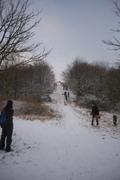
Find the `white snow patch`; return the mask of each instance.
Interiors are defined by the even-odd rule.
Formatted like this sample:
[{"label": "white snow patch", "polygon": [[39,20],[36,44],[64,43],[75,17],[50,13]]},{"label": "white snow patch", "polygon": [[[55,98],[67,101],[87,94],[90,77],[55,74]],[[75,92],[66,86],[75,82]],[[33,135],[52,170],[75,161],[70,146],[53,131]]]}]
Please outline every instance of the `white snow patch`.
[{"label": "white snow patch", "polygon": [[[43,122],[38,120],[34,121],[28,121],[14,117],[14,122],[13,147],[14,152],[6,153],[4,151],[0,151],[0,180],[57,180],[120,180],[120,140],[119,125],[113,128],[105,126],[105,122],[101,119],[100,127],[91,127],[90,122],[91,118],[88,111],[85,109],[79,109],[71,104],[64,105],[64,99],[62,89],[59,86],[57,90],[52,96],[55,100],[52,106],[54,108],[62,114],[62,117],[48,121]],[[111,118],[111,114],[107,114],[105,117]]]}]

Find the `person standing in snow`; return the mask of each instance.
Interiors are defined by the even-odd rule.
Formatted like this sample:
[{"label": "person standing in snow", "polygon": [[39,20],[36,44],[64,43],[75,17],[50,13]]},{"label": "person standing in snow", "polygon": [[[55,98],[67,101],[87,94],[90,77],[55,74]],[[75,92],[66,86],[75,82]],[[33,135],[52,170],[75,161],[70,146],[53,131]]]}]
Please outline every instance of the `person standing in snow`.
[{"label": "person standing in snow", "polygon": [[99,111],[98,106],[94,103],[92,106],[92,112],[91,110],[92,120],[91,125],[94,125],[94,119],[96,119],[96,124],[99,125],[99,120],[98,122],[99,116]]},{"label": "person standing in snow", "polygon": [[113,115],[113,125],[116,126],[117,124],[117,115]]},{"label": "person standing in snow", "polygon": [[[0,150],[4,150],[5,147],[6,152],[10,152],[11,150],[12,137],[13,129],[13,116],[14,112],[13,107],[13,101],[9,100],[8,101],[6,105],[2,111],[3,112],[7,113],[6,114],[7,121],[1,126],[2,128],[2,130],[0,142]],[[6,148],[5,146],[6,144]]]},{"label": "person standing in snow", "polygon": [[67,92],[65,90],[64,95],[66,102],[67,100],[68,96],[67,98]]}]

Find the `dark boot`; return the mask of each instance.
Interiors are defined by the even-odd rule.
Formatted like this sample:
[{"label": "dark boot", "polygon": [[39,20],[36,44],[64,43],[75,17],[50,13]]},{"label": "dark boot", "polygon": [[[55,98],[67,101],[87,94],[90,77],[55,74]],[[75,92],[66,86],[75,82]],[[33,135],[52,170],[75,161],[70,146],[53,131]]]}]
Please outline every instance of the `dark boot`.
[{"label": "dark boot", "polygon": [[12,136],[13,128],[9,128],[7,131],[6,144],[6,152],[10,152],[11,150]]},{"label": "dark boot", "polygon": [[98,127],[99,124],[98,119],[96,119],[96,123]]},{"label": "dark boot", "polygon": [[11,151],[11,147],[9,146],[7,147],[6,148],[6,152],[10,152]]}]

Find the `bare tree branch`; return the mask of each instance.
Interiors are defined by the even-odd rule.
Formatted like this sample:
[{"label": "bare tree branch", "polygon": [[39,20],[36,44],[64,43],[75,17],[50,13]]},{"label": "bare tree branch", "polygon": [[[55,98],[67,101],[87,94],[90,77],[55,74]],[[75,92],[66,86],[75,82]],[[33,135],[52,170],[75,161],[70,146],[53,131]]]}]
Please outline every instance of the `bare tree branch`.
[{"label": "bare tree branch", "polygon": [[[0,66],[6,61],[9,59],[9,61],[11,61],[9,57],[13,54],[13,55],[27,52],[32,54],[38,47],[40,47],[40,43],[35,43],[37,44],[31,43],[29,43],[29,40],[34,36],[33,29],[40,23],[41,19],[41,18],[38,19],[39,14],[40,16],[40,12],[35,13],[30,11],[29,8],[29,0],[17,0],[16,2],[13,0],[9,0],[3,1],[5,0],[0,0]],[[42,51],[41,52],[41,48],[39,51],[40,52],[37,56],[39,57],[40,55],[40,59],[48,54],[48,52]],[[36,19],[37,17],[37,21]]]},{"label": "bare tree branch", "polygon": [[[112,47],[112,50],[119,51],[120,49],[120,41],[118,37],[113,37],[113,40],[102,40],[102,42]],[[115,8],[114,13],[115,11],[115,13],[118,17],[119,19],[120,17],[120,3],[116,0],[114,1],[113,1]],[[119,33],[120,31],[120,27],[118,27],[118,28],[114,30],[114,32]],[[120,26],[120,22],[118,22],[118,26]]]}]

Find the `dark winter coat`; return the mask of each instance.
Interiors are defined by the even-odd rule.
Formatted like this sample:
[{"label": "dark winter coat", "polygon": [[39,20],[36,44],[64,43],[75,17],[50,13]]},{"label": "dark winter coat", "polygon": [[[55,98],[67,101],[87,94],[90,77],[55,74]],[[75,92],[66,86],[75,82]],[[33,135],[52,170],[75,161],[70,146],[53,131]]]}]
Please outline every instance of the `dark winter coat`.
[{"label": "dark winter coat", "polygon": [[99,115],[99,110],[97,106],[98,105],[94,105],[92,106],[92,110],[91,114],[94,116]]},{"label": "dark winter coat", "polygon": [[10,103],[8,103],[3,110],[6,114],[7,116],[7,120],[5,124],[1,126],[3,127],[1,128],[13,128],[13,117],[14,111],[12,107],[12,104]]}]

